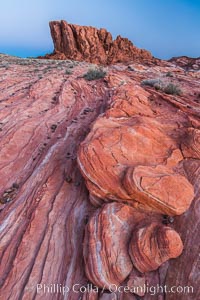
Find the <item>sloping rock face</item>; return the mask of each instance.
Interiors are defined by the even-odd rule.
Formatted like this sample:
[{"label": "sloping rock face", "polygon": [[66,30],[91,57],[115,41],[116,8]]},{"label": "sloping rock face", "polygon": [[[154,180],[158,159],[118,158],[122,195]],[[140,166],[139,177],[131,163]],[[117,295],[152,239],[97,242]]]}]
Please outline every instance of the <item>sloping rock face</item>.
[{"label": "sloping rock face", "polygon": [[[77,80],[77,76],[87,71],[87,66],[77,65],[69,61],[63,62],[61,66],[59,62],[49,61],[20,59],[1,56],[0,81],[0,211],[0,300],[39,299],[53,300],[58,299],[78,299],[83,294],[78,291],[73,293],[71,289],[74,283],[82,285],[86,284],[87,280],[84,275],[82,248],[85,222],[92,209],[87,199],[88,194],[76,163],[76,157],[77,147],[88,131],[88,126],[104,108],[105,102],[108,96],[103,82],[87,84],[83,79]],[[61,292],[50,293],[51,284],[70,287],[70,292],[65,294]],[[73,65],[73,76],[66,75],[66,70],[71,70]]]},{"label": "sloping rock face", "polygon": [[[126,66],[122,64],[112,65],[106,68],[107,76],[102,80],[86,81],[83,76],[92,65],[70,61],[37,60],[21,59],[0,55],[0,300],[98,300],[138,300],[138,295],[145,300],[187,300],[200,298],[199,254],[200,208],[200,126],[199,75],[198,71],[186,74],[184,70],[169,63],[150,67],[137,63]],[[165,78],[168,71],[173,74],[169,81],[181,86],[182,96],[168,95],[151,87],[141,85],[142,79]],[[156,290],[155,295],[144,289],[134,290],[144,284],[155,287],[167,285],[167,291]],[[178,291],[168,292],[173,286],[180,287]],[[112,280],[121,289],[109,286]]]},{"label": "sloping rock face", "polygon": [[199,71],[200,69],[200,57],[196,58],[191,58],[186,56],[183,56],[179,57],[174,57],[169,60],[169,62],[173,62],[172,63],[183,68],[187,71],[193,70],[195,71]]},{"label": "sloping rock face", "polygon": [[93,27],[89,26],[82,26],[71,24],[69,24],[65,21],[51,21],[50,24],[51,35],[53,40],[54,46],[54,53],[49,56],[47,54],[46,58],[65,59],[71,59],[81,61],[85,61],[93,63],[102,64],[110,64],[118,62],[127,62],[135,60],[151,60],[152,58],[151,54],[147,51],[136,47],[127,38],[123,38],[119,36],[113,41],[112,36],[106,29],[97,29]]}]

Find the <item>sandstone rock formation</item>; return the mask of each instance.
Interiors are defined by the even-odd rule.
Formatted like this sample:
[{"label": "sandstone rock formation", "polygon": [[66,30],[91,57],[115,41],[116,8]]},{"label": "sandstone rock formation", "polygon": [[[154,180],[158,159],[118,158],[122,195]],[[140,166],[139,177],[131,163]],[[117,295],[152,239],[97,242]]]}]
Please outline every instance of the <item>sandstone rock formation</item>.
[{"label": "sandstone rock formation", "polygon": [[[88,82],[83,78],[83,74],[90,68],[90,64],[67,61],[40,60],[22,59],[0,55],[0,235],[0,300],[98,300],[138,300],[138,294],[145,300],[152,300],[150,293],[142,291],[138,293],[120,291],[110,292],[99,288],[99,292],[91,291],[81,292],[80,287],[90,285],[92,280],[100,286],[106,281],[114,279],[116,283],[124,280],[120,286],[129,288],[146,283],[150,286],[193,286],[193,292],[175,293],[158,292],[152,298],[158,300],[187,300],[200,298],[199,254],[200,206],[200,168],[199,71],[186,73],[184,69],[167,62],[147,67],[134,61],[129,67],[122,64],[107,67],[107,76],[103,79]],[[183,92],[181,96],[167,95],[148,86],[140,86],[143,79],[166,77],[167,72],[173,72],[172,83],[180,85]],[[156,270],[142,274],[132,266],[132,260],[142,272],[147,271],[146,266],[138,264],[138,254],[146,257],[152,257],[149,237],[155,237],[152,250],[156,252],[154,269],[167,258],[176,256],[182,251],[178,233],[183,243],[184,250],[178,258],[167,261]],[[65,293],[48,293],[48,287],[54,283],[68,287],[69,291]],[[135,251],[134,247],[142,247],[145,240],[138,238],[140,227],[147,239],[148,252]],[[162,213],[175,215],[173,224],[167,215],[163,217]],[[154,223],[158,227],[163,239],[156,233]],[[104,272],[97,272],[97,261]],[[78,168],[76,156],[80,144]],[[73,289],[74,284],[80,284],[75,293]],[[94,254],[99,252],[99,262]],[[174,236],[179,244],[174,245]],[[85,178],[80,175],[79,167]],[[116,255],[117,247],[121,252]],[[164,241],[165,248],[160,249]],[[162,255],[157,257],[159,250]],[[119,257],[119,261],[112,262]],[[126,264],[122,265],[123,258]],[[132,256],[128,256],[129,250]]]},{"label": "sandstone rock formation", "polygon": [[50,26],[51,34],[53,40],[54,46],[54,53],[51,55],[47,55],[46,58],[63,59],[71,59],[81,61],[85,61],[93,63],[102,64],[109,64],[119,62],[129,62],[135,60],[143,60],[143,61],[152,59],[150,52],[136,47],[127,38],[123,38],[119,36],[113,41],[112,36],[106,29],[97,29],[93,27],[89,26],[82,26],[71,24],[66,23],[68,22],[61,20],[63,21],[54,21],[50,22]]},{"label": "sandstone rock formation", "polygon": [[137,228],[133,231],[133,235],[131,241],[129,245],[129,253],[134,266],[142,273],[148,272],[156,269],[169,259],[178,257],[182,253],[183,245],[180,237],[172,228],[153,222],[149,224],[139,224]]},{"label": "sandstone rock formation", "polygon": [[182,242],[178,234],[172,229],[161,224],[161,219],[157,215],[148,213],[131,207],[127,205],[116,203],[111,203],[103,206],[102,209],[97,210],[90,220],[86,228],[86,232],[84,242],[84,249],[83,253],[85,262],[85,271],[88,278],[94,285],[106,289],[113,285],[119,286],[128,276],[131,272],[134,266],[139,272],[143,273],[155,270],[164,262],[169,259],[177,257],[182,253],[183,247]]},{"label": "sandstone rock formation", "polygon": [[197,71],[200,70],[200,57],[196,58],[191,58],[186,56],[183,56],[179,57],[174,57],[169,60],[171,62],[174,64],[183,68],[187,71],[193,70]]},{"label": "sandstone rock formation", "polygon": [[105,287],[108,289],[113,284],[119,285],[125,280],[132,270],[133,266],[128,253],[128,245],[134,225],[145,218],[145,214],[134,209],[126,205],[115,203],[105,205],[102,209],[96,211],[94,215],[91,218],[86,228],[86,233],[84,243],[84,252],[85,268],[86,274],[92,283],[100,287]]},{"label": "sandstone rock formation", "polygon": [[91,194],[107,201],[113,200],[121,202],[125,201],[132,202],[136,201],[151,208],[155,211],[166,214],[177,215],[184,213],[189,207],[194,196],[193,187],[184,174],[180,172],[181,166],[177,169],[183,160],[183,156],[181,152],[177,147],[182,133],[174,139],[173,134],[177,127],[177,120],[172,118],[167,121],[163,114],[156,118],[153,112],[149,109],[148,102],[148,98],[150,94],[139,87],[132,88],[131,83],[128,83],[120,89],[118,94],[110,109],[94,123],[90,133],[80,147],[78,161],[83,175],[86,179],[87,186]]},{"label": "sandstone rock formation", "polygon": [[[0,300],[39,299],[51,300],[67,298],[76,299],[80,298],[81,292],[73,293],[71,289],[74,283],[86,284],[87,280],[84,275],[81,243],[83,239],[85,222],[93,207],[87,202],[88,194],[76,163],[76,153],[79,143],[85,136],[89,125],[104,108],[105,101],[108,97],[104,82],[86,84],[85,80],[75,78],[87,70],[86,66],[74,66],[74,74],[66,76],[66,72],[71,66],[71,62],[67,61],[62,63],[51,61],[19,59],[1,56],[0,78],[0,186]],[[70,288],[70,292],[64,295],[60,293],[54,294],[47,293],[47,288],[54,282]],[[46,293],[43,288],[37,292],[37,284],[46,284]]]}]

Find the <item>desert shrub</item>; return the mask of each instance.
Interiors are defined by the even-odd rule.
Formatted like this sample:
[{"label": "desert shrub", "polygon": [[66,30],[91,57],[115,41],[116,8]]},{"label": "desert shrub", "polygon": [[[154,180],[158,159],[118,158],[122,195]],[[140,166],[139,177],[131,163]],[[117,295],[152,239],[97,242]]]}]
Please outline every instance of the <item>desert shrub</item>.
[{"label": "desert shrub", "polygon": [[7,63],[2,63],[0,66],[2,68],[6,68],[6,70],[9,66],[9,64]]},{"label": "desert shrub", "polygon": [[182,93],[181,88],[176,85],[172,83],[166,82],[161,81],[163,80],[157,79],[146,79],[141,82],[141,85],[145,85],[147,86],[154,87],[156,90],[160,90],[167,94],[177,95],[181,95]]},{"label": "desert shrub", "polygon": [[[76,67],[77,63],[76,61],[69,60],[64,62],[68,63],[67,64],[67,67],[72,69],[72,68]],[[63,65],[63,60],[62,63]]]},{"label": "desert shrub", "polygon": [[173,77],[173,74],[171,72],[167,72],[166,75],[166,77]]},{"label": "desert shrub", "polygon": [[96,68],[92,68],[87,71],[88,72],[84,74],[83,77],[87,80],[89,81],[98,79],[103,78],[105,77],[106,73],[106,71],[101,67],[94,67]]},{"label": "desert shrub", "polygon": [[68,67],[70,68],[74,68],[75,65],[73,64],[69,64]]},{"label": "desert shrub", "polygon": [[66,76],[67,75],[71,75],[73,73],[72,70],[68,69],[65,71]]},{"label": "desert shrub", "polygon": [[135,71],[135,69],[131,66],[129,64],[128,69],[130,71]]},{"label": "desert shrub", "polygon": [[119,86],[123,85],[127,83],[125,80],[121,80]]},{"label": "desert shrub", "polygon": [[181,91],[180,87],[179,87],[176,85],[172,83],[170,83],[164,87],[163,90],[165,93],[175,95],[181,95],[182,91]]},{"label": "desert shrub", "polygon": [[158,90],[161,89],[162,89],[163,85],[163,82],[159,79],[147,79],[145,80],[144,80],[140,83],[143,85],[144,85],[148,86],[153,87]]}]

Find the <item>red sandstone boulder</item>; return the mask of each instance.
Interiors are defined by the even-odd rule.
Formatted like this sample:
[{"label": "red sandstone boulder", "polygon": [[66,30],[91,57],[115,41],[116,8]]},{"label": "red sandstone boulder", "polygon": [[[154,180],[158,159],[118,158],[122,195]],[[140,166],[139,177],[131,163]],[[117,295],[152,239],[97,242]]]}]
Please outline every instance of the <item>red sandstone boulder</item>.
[{"label": "red sandstone boulder", "polygon": [[172,258],[176,258],[181,254],[183,249],[183,245],[180,237],[178,233],[171,228],[154,222],[150,224],[144,225],[139,225],[137,229],[134,230],[131,241],[129,245],[129,252],[132,261],[137,270],[143,273],[155,270],[166,261]]},{"label": "red sandstone boulder", "polygon": [[136,167],[131,167],[127,169],[123,182],[126,190],[131,197],[136,200],[144,204],[148,204],[155,209],[160,209],[161,212],[171,214],[182,214],[188,207],[192,200],[194,196],[193,188],[192,186],[185,177],[175,172],[166,166],[159,165],[155,167],[140,166]]},{"label": "red sandstone boulder", "polygon": [[[109,290],[113,285],[120,286],[131,272],[134,266],[139,272],[143,273],[151,271],[156,269],[166,261],[171,258],[175,258],[181,254],[183,247],[181,239],[177,232],[171,228],[163,225],[159,216],[154,214],[148,213],[139,209],[133,208],[127,205],[116,203],[109,203],[98,209],[90,219],[86,229],[84,241],[84,250],[83,252],[85,264],[85,271],[88,278],[95,286]],[[132,287],[137,287],[139,283],[143,282],[145,279],[137,276],[129,280],[128,285],[132,285]]]},{"label": "red sandstone boulder", "polygon": [[120,285],[130,273],[133,267],[133,266],[128,253],[128,243],[130,239],[132,231],[135,225],[146,217],[145,214],[134,209],[129,206],[117,203],[111,203],[106,205],[101,209],[96,211],[95,213],[91,218],[86,228],[86,232],[84,242],[84,252],[83,252],[85,264],[85,271],[88,278],[96,286],[109,289],[112,284]]},{"label": "red sandstone boulder", "polygon": [[120,202],[127,201],[134,204],[136,201],[153,210],[164,214],[177,215],[181,214],[188,209],[194,196],[193,187],[184,174],[180,172],[180,165],[183,160],[183,156],[181,152],[178,148],[178,143],[179,137],[174,138],[173,135],[177,127],[177,122],[169,117],[168,121],[164,115],[156,119],[153,111],[148,104],[148,93],[138,86],[133,89],[131,85],[127,84],[120,89],[124,92],[115,96],[115,100],[109,110],[94,123],[90,133],[80,147],[79,151],[78,160],[81,171],[86,180],[87,186],[91,194],[91,199],[98,198],[102,199],[106,202],[113,200]]}]

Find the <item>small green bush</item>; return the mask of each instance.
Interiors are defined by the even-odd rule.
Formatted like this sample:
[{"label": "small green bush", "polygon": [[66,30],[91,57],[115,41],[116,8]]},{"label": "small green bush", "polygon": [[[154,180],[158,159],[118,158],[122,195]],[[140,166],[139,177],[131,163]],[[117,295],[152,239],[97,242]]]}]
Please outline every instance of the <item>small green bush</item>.
[{"label": "small green bush", "polygon": [[176,85],[172,83],[169,83],[168,85],[164,87],[163,91],[168,94],[177,95],[181,95],[182,93],[181,89]]},{"label": "small green bush", "polygon": [[98,79],[103,78],[106,76],[106,71],[101,67],[95,67],[97,68],[92,68],[87,71],[88,72],[84,74],[83,77],[84,78],[89,81]]}]

